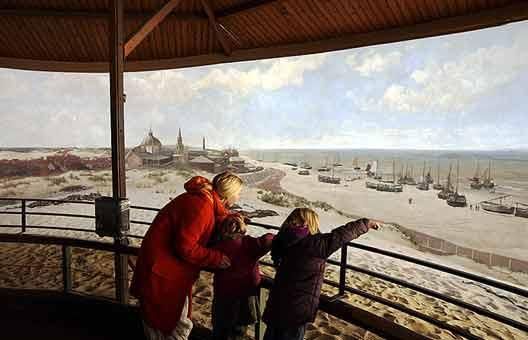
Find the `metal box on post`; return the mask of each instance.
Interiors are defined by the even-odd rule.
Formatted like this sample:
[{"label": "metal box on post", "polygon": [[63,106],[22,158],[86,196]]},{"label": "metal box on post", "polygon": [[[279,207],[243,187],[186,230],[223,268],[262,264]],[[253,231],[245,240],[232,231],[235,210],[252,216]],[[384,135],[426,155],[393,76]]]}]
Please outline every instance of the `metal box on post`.
[{"label": "metal box on post", "polygon": [[115,199],[111,197],[104,196],[95,199],[95,208],[96,234],[102,237],[107,236],[118,239],[125,238],[130,228],[130,204],[128,199]]}]

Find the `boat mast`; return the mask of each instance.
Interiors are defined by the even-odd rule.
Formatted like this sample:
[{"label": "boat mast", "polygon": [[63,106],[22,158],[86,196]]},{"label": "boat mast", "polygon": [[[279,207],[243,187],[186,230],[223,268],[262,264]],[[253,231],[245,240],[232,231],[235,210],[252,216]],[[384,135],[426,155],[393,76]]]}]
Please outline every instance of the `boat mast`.
[{"label": "boat mast", "polygon": [[456,190],[456,194],[458,194],[459,178],[459,160],[457,160],[457,177]]},{"label": "boat mast", "polygon": [[395,160],[393,160],[393,184],[397,183],[396,182],[395,177]]}]

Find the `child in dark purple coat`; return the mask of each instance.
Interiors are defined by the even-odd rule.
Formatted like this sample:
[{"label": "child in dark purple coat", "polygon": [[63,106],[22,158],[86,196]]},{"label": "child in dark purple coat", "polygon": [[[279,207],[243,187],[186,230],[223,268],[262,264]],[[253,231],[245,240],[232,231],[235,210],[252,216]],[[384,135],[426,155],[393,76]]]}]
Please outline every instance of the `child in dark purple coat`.
[{"label": "child in dark purple coat", "polygon": [[274,283],[269,296],[263,318],[267,325],[264,340],[297,340],[303,339],[307,323],[314,322],[318,307],[326,260],[333,253],[348,242],[365,233],[370,229],[377,229],[380,222],[363,218],[346,224],[333,230],[329,233],[319,233],[319,217],[313,210],[306,208],[296,208],[287,218],[282,225],[281,229],[273,241],[271,255],[274,262],[277,267]]}]

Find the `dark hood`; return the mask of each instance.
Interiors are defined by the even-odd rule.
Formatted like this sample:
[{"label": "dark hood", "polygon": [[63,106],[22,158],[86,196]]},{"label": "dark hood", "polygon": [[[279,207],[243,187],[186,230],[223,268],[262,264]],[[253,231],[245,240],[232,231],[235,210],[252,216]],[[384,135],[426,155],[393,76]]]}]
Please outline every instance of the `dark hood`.
[{"label": "dark hood", "polygon": [[299,242],[310,234],[306,227],[302,227],[300,228],[288,228],[280,231],[274,239],[272,245],[271,256],[273,261],[276,266],[280,265],[281,260],[286,253],[287,253],[288,249],[294,246]]}]

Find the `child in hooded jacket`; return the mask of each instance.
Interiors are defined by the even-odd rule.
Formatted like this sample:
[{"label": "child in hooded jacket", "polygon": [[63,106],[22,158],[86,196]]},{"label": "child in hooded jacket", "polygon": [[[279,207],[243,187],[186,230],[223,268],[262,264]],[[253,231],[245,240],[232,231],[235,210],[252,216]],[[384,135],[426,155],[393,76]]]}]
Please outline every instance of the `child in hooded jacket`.
[{"label": "child in hooded jacket", "polygon": [[216,238],[211,247],[225,254],[231,259],[231,265],[228,269],[215,271],[214,278],[212,318],[213,328],[213,340],[242,339],[246,334],[248,326],[255,323],[260,317],[257,299],[261,276],[258,264],[259,259],[270,251],[274,234],[266,234],[258,238],[246,235],[246,227],[243,217],[236,215],[232,215],[225,219],[218,229]]},{"label": "child in hooded jacket", "polygon": [[365,233],[370,229],[377,229],[380,222],[363,218],[346,224],[334,229],[328,233],[319,233],[319,217],[313,210],[306,208],[296,208],[284,221],[279,232],[273,240],[271,253],[272,259],[277,268],[273,286],[270,293],[264,313],[263,318],[267,325],[264,340],[292,340],[303,339],[307,323],[313,322],[318,308],[326,261],[330,255],[350,241]]}]

